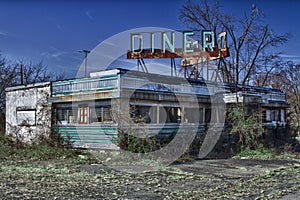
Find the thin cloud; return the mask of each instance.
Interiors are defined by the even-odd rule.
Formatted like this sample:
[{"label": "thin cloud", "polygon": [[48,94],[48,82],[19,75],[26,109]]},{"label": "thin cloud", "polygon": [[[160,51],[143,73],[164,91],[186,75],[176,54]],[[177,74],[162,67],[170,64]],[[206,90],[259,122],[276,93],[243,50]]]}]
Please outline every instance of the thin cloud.
[{"label": "thin cloud", "polygon": [[94,17],[92,15],[93,11],[85,11],[85,15],[91,20],[94,20]]},{"label": "thin cloud", "polygon": [[56,28],[61,31],[63,30],[62,26],[61,26],[58,24],[57,23]]},{"label": "thin cloud", "polygon": [[67,52],[60,50],[54,47],[49,47],[52,49],[49,51],[43,52],[42,51],[41,56],[49,58],[57,58],[63,55],[67,54]]},{"label": "thin cloud", "polygon": [[0,30],[0,35],[3,36],[9,36],[9,35],[6,31]]},{"label": "thin cloud", "polygon": [[287,61],[292,61],[296,63],[300,63],[300,55],[295,55],[285,54],[280,56],[282,57],[282,58]]},{"label": "thin cloud", "polygon": [[281,55],[281,57],[286,58],[298,58],[299,60],[300,56],[300,55],[292,55],[288,54],[285,54]]}]

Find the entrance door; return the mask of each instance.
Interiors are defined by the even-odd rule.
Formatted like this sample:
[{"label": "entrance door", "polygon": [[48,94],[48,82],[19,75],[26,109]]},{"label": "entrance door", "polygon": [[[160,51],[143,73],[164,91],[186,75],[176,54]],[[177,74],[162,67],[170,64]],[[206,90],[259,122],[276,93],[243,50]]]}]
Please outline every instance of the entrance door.
[{"label": "entrance door", "polygon": [[78,112],[79,117],[78,115],[79,122],[81,124],[88,124],[88,118],[89,116],[88,107],[79,107]]}]

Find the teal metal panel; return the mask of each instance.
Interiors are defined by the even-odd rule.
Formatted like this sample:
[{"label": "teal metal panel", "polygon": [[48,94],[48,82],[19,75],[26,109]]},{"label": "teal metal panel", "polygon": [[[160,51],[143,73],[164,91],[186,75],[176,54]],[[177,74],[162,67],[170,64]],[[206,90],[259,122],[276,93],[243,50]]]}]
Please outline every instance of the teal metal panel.
[{"label": "teal metal panel", "polygon": [[[100,125],[73,125],[57,126],[53,128],[54,134],[60,136],[66,140],[71,142],[73,145],[73,147],[83,147],[92,145],[93,148],[106,149],[117,149],[118,135],[119,130],[118,129],[117,124],[112,124],[108,125],[102,124]],[[179,124],[146,124],[150,136],[153,135],[157,135],[160,137],[165,137],[171,134],[175,134],[180,132],[180,134],[185,134],[196,133],[200,135],[205,133],[205,129],[203,125],[187,124],[179,126]],[[137,132],[140,130],[136,130]],[[123,129],[126,130],[126,128]]]}]

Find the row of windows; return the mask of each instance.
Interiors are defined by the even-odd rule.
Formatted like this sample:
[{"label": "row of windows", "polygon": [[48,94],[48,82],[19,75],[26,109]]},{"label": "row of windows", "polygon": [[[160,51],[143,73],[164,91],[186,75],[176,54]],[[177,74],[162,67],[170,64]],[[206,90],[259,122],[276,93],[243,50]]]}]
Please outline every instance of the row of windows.
[{"label": "row of windows", "polygon": [[163,107],[137,106],[132,106],[132,110],[131,117],[137,121],[142,121],[146,123],[201,123],[209,123],[211,120],[211,109],[209,108],[199,108],[199,110],[194,108],[184,108],[184,109],[177,107]]},{"label": "row of windows", "polygon": [[[165,107],[161,106],[157,107],[143,106],[131,106],[131,110],[130,115],[135,122],[154,123],[209,123],[211,119],[211,109],[207,108],[199,108],[199,110],[192,108],[184,108],[184,109],[177,107]],[[57,124],[76,124],[107,123],[113,121],[112,117],[111,108],[106,106],[104,107],[94,107],[82,106],[77,108],[56,108],[56,114],[55,120]]]},{"label": "row of windows", "polygon": [[117,79],[110,79],[106,80],[100,80],[84,82],[79,82],[75,83],[71,82],[64,84],[58,85],[54,85],[52,86],[53,94],[63,92],[69,92],[85,90],[92,90],[96,89],[109,88],[116,87],[117,85]]},{"label": "row of windows", "polygon": [[90,108],[86,106],[81,106],[83,107],[75,108],[57,108],[56,111],[56,116],[55,120],[57,124],[77,124],[77,123],[81,124],[100,123],[98,122],[103,123],[112,122],[111,111],[110,107],[102,107]]}]

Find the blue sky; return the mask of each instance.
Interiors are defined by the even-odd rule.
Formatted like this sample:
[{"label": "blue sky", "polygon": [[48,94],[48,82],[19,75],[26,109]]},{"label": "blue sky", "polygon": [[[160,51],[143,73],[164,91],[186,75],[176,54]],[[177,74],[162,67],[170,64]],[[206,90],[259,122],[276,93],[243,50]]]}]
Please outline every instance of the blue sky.
[{"label": "blue sky", "polygon": [[[42,60],[47,65],[50,70],[62,72],[71,77],[75,75],[83,60],[84,55],[77,52],[78,50],[87,49],[94,49],[99,43],[108,38],[123,31],[135,28],[144,27],[163,27],[171,29],[180,30],[186,29],[185,25],[178,19],[179,9],[186,1],[174,0],[167,0],[163,1],[155,0],[150,1],[134,0],[124,1],[120,0],[86,1],[57,0],[47,1],[29,0],[27,1],[15,0],[9,1],[0,1],[0,50],[2,54],[10,59],[36,62]],[[293,0],[220,0],[223,11],[239,16],[250,10],[253,3],[262,10],[266,16],[266,22],[278,33],[290,32],[293,36],[287,44],[281,47],[280,51],[283,51],[285,57],[300,62],[300,24],[298,15],[300,8],[300,1]]]}]

